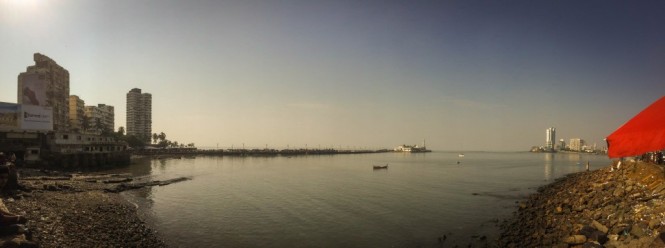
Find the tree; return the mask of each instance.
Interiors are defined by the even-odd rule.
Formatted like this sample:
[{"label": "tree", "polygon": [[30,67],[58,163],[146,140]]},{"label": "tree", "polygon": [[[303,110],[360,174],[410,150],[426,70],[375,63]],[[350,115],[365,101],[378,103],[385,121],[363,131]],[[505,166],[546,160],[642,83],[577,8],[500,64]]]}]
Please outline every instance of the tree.
[{"label": "tree", "polygon": [[117,133],[120,137],[125,135],[125,128],[122,126],[121,125],[118,129]]},{"label": "tree", "polygon": [[126,136],[127,140],[126,141],[130,147],[138,148],[139,147],[144,147],[145,145],[144,141],[140,139],[133,135]]},{"label": "tree", "polygon": [[157,133],[153,133],[152,135],[153,143],[157,144],[157,139],[158,141],[159,137]]},{"label": "tree", "polygon": [[159,133],[158,137],[162,142],[166,141],[166,134],[164,132],[160,132],[160,135]]}]

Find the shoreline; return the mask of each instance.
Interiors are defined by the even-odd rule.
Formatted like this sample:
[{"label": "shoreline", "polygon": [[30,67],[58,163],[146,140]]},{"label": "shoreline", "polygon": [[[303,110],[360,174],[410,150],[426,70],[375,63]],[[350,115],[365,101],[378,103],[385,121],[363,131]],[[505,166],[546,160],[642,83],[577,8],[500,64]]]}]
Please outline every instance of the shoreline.
[{"label": "shoreline", "polygon": [[511,218],[503,221],[500,226],[500,235],[498,246],[505,247],[665,247],[665,174],[662,166],[641,162],[623,162],[619,167],[616,160],[612,165],[598,170],[571,174],[559,179],[552,183],[541,187],[526,200],[518,202],[518,208]]},{"label": "shoreline", "polygon": [[150,228],[146,222],[141,219],[137,207],[118,193],[108,192],[108,189],[116,187],[127,181],[119,179],[128,176],[114,174],[92,173],[79,174],[75,173],[52,172],[41,170],[22,169],[20,182],[27,190],[3,196],[3,203],[10,212],[25,216],[28,220],[28,227],[32,233],[32,240],[42,247],[166,247],[165,243],[154,230]]}]

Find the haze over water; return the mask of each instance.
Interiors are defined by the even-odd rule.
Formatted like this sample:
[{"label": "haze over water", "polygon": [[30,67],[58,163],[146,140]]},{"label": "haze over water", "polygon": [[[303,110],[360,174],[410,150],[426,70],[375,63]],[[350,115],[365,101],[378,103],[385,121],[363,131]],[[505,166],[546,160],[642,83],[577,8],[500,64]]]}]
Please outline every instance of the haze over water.
[{"label": "haze over water", "polygon": [[391,148],[402,143],[413,144],[427,138],[430,149],[449,150],[521,151],[544,144],[544,130],[549,127],[557,127],[557,139],[580,138],[601,148],[607,135],[665,92],[664,73],[665,45],[665,1],[416,1],[252,1],[240,0],[206,1],[0,0],[0,49],[3,53],[0,63],[0,102],[16,102],[17,75],[32,63],[32,54],[38,52],[51,57],[70,72],[70,95],[78,95],[88,105],[107,104],[115,107],[115,128],[126,125],[126,92],[135,87],[152,94],[152,133],[166,132],[168,139],[187,144],[193,142],[200,147],[238,147],[244,143],[248,148],[279,147],[352,147]]},{"label": "haze over water", "polygon": [[[536,187],[546,184],[563,175],[584,170],[586,161],[590,161],[592,169],[608,166],[610,161],[606,156],[572,154],[467,152],[463,158],[452,152],[435,152],[423,154],[385,153],[381,154],[318,156],[270,157],[199,157],[193,159],[138,159],[133,166],[117,171],[149,176],[154,179],[167,179],[182,176],[191,176],[192,180],[160,187],[127,192],[126,197],[139,205],[139,211],[170,245],[178,247],[203,247],[214,246],[237,247],[393,247],[436,246],[438,237],[445,234],[448,238],[446,244],[466,244],[478,241],[478,237],[487,236],[490,242],[497,237],[496,221],[508,218],[516,208],[515,202],[534,192]],[[388,170],[372,170],[372,164],[389,164]]]}]

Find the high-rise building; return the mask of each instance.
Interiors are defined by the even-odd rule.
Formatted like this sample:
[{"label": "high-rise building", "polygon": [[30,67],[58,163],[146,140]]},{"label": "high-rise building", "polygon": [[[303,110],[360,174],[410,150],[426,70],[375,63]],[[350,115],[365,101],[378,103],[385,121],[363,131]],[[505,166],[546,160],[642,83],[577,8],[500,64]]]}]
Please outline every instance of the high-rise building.
[{"label": "high-rise building", "polygon": [[69,72],[47,56],[37,53],[32,56],[36,64],[27,67],[26,72],[23,72],[18,75],[18,88],[17,101],[19,104],[44,106],[52,107],[53,123],[53,131],[68,131],[69,127]]},{"label": "high-rise building", "polygon": [[571,151],[581,151],[583,146],[585,146],[585,143],[583,139],[577,138],[572,138],[571,140],[570,138],[570,142],[569,146]]},{"label": "high-rise building", "polygon": [[147,93],[141,93],[141,89],[135,88],[127,92],[126,115],[126,129],[127,135],[133,135],[145,142],[150,144],[152,132],[151,126],[152,122],[151,113],[151,94]]},{"label": "high-rise building", "polygon": [[559,150],[565,150],[566,148],[566,144],[564,140],[565,139],[560,139],[559,142]]},{"label": "high-rise building", "polygon": [[85,106],[85,115],[88,120],[89,128],[94,129],[98,131],[105,131],[110,132],[114,131],[115,126],[114,125],[114,107],[109,105],[102,104],[98,104],[98,106]]},{"label": "high-rise building", "polygon": [[546,129],[546,143],[545,148],[550,151],[554,150],[554,146],[556,141],[555,136],[556,131],[554,127],[549,127],[551,128]]},{"label": "high-rise building", "polygon": [[69,113],[70,129],[75,130],[81,131],[84,129],[83,125],[85,117],[84,105],[84,101],[74,94],[69,97]]}]

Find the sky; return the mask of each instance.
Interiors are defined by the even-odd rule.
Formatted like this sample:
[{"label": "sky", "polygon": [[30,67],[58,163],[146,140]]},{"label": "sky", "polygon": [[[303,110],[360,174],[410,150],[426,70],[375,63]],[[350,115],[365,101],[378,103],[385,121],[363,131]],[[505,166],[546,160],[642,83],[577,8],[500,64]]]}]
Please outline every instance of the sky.
[{"label": "sky", "polygon": [[421,144],[425,138],[428,148],[435,150],[520,151],[545,145],[545,129],[555,126],[558,139],[582,138],[590,144],[606,145],[603,139],[640,111],[665,94],[665,1],[329,1],[296,0],[274,1],[204,1],[0,0],[0,102],[17,102],[17,75],[33,64],[33,54],[39,52],[53,59],[70,72],[70,94],[80,96],[87,105],[107,104],[115,107],[115,129],[125,125],[126,93],[134,87],[152,94],[152,132],[165,132],[168,139],[203,147],[290,148],[391,148],[403,144]]}]

